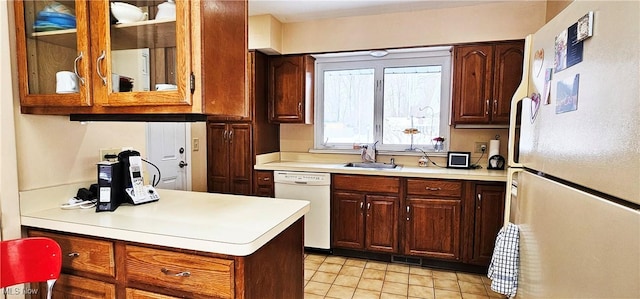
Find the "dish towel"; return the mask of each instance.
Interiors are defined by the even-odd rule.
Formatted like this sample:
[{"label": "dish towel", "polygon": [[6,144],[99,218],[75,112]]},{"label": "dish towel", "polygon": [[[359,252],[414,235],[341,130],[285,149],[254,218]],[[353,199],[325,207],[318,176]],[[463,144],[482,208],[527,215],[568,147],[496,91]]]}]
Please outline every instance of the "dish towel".
[{"label": "dish towel", "polygon": [[518,284],[519,252],[519,228],[516,224],[509,223],[500,230],[497,237],[491,261],[488,270],[488,278],[492,279],[491,289],[496,292],[510,297],[514,297],[516,293]]}]

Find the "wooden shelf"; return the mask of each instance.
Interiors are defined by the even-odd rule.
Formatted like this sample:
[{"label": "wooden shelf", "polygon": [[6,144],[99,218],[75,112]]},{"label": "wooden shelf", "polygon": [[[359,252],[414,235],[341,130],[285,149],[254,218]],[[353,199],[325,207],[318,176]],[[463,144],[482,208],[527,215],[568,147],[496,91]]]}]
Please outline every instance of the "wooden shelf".
[{"label": "wooden shelf", "polygon": [[[176,20],[152,20],[142,21],[124,24],[119,24],[111,26],[112,45],[112,50],[151,48],[167,48],[176,46]],[[61,30],[41,32],[35,32],[31,34],[31,38],[69,48],[76,48],[76,29]]]}]

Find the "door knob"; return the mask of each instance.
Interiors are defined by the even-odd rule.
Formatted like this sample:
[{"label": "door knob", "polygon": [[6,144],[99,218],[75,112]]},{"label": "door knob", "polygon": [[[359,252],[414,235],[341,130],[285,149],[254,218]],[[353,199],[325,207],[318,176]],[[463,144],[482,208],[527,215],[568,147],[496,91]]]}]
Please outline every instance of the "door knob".
[{"label": "door knob", "polygon": [[185,152],[184,146],[183,148],[182,146],[179,150],[179,153],[182,154]]},{"label": "door knob", "polygon": [[183,168],[189,164],[184,162],[185,161],[180,161],[179,163],[179,167],[182,168]]}]

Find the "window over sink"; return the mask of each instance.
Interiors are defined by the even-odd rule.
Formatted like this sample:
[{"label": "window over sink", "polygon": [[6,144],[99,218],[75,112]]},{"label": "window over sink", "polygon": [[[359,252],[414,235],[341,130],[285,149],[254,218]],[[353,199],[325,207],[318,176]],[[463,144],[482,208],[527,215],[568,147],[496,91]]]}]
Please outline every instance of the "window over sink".
[{"label": "window over sink", "polygon": [[315,149],[352,149],[354,145],[377,143],[378,150],[397,151],[411,151],[417,148],[427,151],[433,150],[432,139],[436,137],[449,137],[449,117],[451,86],[451,47],[430,47],[373,51],[364,51],[313,55],[316,59]]}]

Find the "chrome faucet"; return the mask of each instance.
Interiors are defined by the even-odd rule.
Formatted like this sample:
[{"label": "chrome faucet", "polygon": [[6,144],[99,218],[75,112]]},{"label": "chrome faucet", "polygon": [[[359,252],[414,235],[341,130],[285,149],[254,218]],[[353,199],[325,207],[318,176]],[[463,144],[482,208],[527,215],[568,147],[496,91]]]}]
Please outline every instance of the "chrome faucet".
[{"label": "chrome faucet", "polygon": [[372,154],[367,153],[369,146],[365,144],[360,146],[361,150],[361,158],[363,162],[370,162],[374,163],[376,162],[377,150],[377,143],[380,141],[377,141],[371,145],[373,152]]}]

